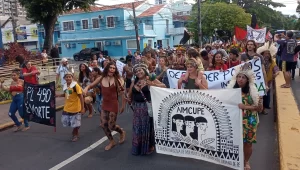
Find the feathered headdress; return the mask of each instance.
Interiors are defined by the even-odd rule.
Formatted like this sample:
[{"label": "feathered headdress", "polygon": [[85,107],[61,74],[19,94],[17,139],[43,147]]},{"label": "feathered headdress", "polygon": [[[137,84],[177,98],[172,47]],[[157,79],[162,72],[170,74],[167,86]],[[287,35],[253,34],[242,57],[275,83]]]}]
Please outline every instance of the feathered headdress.
[{"label": "feathered headdress", "polygon": [[277,51],[277,49],[274,43],[268,42],[265,43],[265,44],[257,49],[257,54],[261,54],[266,51],[269,51],[272,57],[276,55]]},{"label": "feathered headdress", "polygon": [[258,106],[259,102],[259,95],[258,90],[255,85],[255,75],[251,68],[251,64],[249,63],[245,63],[244,65],[240,66],[236,66],[235,69],[235,73],[227,87],[228,89],[233,88],[236,83],[237,79],[236,79],[239,74],[243,74],[244,75],[248,78],[250,90],[250,95],[252,99],[255,106]]},{"label": "feathered headdress", "polygon": [[143,62],[140,62],[136,64],[133,66],[133,72],[136,73],[138,69],[143,69],[149,72],[148,69],[148,65],[147,64]]}]

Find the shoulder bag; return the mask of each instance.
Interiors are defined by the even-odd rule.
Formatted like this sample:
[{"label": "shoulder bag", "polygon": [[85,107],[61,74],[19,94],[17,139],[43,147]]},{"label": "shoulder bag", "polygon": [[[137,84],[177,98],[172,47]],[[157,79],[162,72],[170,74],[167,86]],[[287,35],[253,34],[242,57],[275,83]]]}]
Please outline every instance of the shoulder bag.
[{"label": "shoulder bag", "polygon": [[146,102],[148,110],[148,113],[149,117],[153,117],[153,113],[152,104],[150,101],[149,102],[142,91],[142,89],[140,89],[140,92],[142,96],[143,97],[145,102]]}]

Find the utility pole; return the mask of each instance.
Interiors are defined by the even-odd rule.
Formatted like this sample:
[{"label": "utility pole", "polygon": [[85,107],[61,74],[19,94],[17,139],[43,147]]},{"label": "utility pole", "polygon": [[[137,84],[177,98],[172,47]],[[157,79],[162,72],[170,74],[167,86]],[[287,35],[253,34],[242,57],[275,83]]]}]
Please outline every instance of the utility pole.
[{"label": "utility pole", "polygon": [[133,13],[134,20],[135,32],[136,36],[137,50],[138,51],[140,52],[140,46],[139,39],[138,28],[136,16],[135,11],[135,6],[133,1],[132,5]]},{"label": "utility pole", "polygon": [[[10,1],[10,8],[12,23],[13,28],[12,33],[13,31],[14,42],[17,43],[17,37],[16,28],[17,26],[15,18],[12,7],[12,1]],[[15,6],[15,9],[17,9],[17,6]],[[15,11],[16,13],[18,12],[16,11]],[[16,0],[15,3],[16,5]]]},{"label": "utility pole", "polygon": [[198,40],[199,48],[202,48],[202,29],[201,14],[201,1],[203,0],[197,0],[198,2],[197,1],[198,11]]}]

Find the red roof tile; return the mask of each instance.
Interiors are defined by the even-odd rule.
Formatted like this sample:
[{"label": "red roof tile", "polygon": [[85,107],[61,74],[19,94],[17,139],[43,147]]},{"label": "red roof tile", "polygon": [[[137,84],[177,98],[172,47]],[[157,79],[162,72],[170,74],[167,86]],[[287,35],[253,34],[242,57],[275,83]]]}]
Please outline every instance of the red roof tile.
[{"label": "red roof tile", "polygon": [[[109,5],[100,7],[96,6],[90,6],[90,8],[86,11],[98,11],[114,9],[121,8],[132,8],[132,2],[128,3],[126,3],[113,5]],[[80,8],[75,8],[77,9],[74,9],[65,13],[66,14],[67,14],[84,13],[85,11],[84,10]],[[144,3],[145,1],[145,0],[143,1],[138,1],[134,2],[135,7],[137,7]]]},{"label": "red roof tile", "polygon": [[188,20],[190,16],[188,15],[180,16],[173,14],[173,20],[180,20],[187,21]]},{"label": "red roof tile", "polygon": [[161,10],[165,5],[157,5],[152,7],[151,7],[139,15],[138,17],[144,17],[151,16],[155,14]]}]

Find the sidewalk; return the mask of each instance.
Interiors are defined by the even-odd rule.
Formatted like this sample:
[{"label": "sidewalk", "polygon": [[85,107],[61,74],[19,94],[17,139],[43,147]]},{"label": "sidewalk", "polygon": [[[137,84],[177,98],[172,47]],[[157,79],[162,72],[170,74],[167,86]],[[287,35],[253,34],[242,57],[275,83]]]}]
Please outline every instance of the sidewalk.
[{"label": "sidewalk", "polygon": [[[10,106],[10,103],[6,104],[4,104],[0,105],[0,131],[3,128],[7,128],[8,125],[6,126],[3,125],[9,124],[13,121],[11,119],[8,115],[8,111]],[[66,99],[62,98],[56,98],[56,108],[60,108],[61,110],[61,106],[65,105],[64,104],[64,100]],[[20,117],[18,113],[16,113],[16,115],[20,120]]]}]

